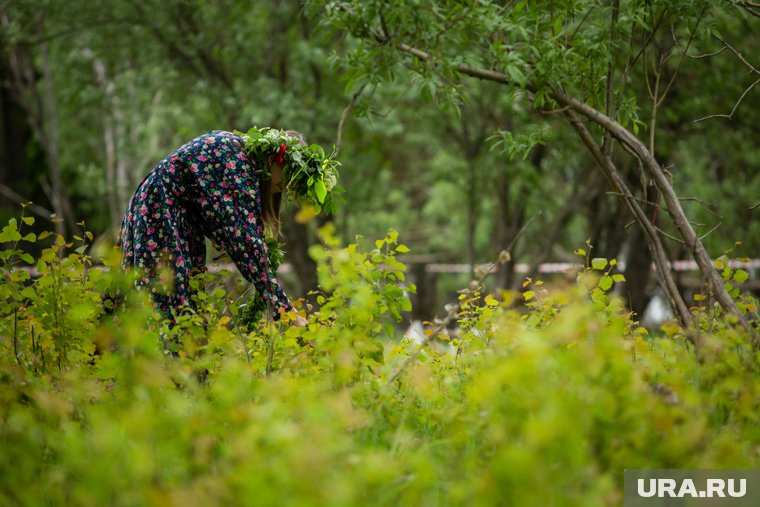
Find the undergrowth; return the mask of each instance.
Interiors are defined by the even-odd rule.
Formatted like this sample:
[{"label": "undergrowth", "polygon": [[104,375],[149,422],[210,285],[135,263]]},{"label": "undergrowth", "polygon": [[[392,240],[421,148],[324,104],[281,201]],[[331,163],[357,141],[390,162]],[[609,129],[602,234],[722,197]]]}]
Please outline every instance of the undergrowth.
[{"label": "undergrowth", "polygon": [[[662,336],[650,336],[611,294],[615,285],[624,281],[613,260],[588,258],[575,283],[556,289],[528,279],[521,293],[487,294],[475,286],[461,292],[455,308],[460,333],[446,332],[434,322],[426,324],[431,341],[445,346],[422,346],[399,332],[396,323],[411,307],[408,295],[414,290],[395,254],[407,251],[393,230],[370,249],[339,245],[329,229],[322,230],[322,244],[312,248],[320,279],[319,309],[308,312],[297,304],[310,323],[302,328],[265,320],[241,326],[236,291],[225,288],[220,275],[202,274],[198,279],[197,313],[181,316],[172,327],[154,312],[146,293],[135,290],[129,275],[120,271],[118,251],[91,252],[87,231],[71,239],[23,232],[34,219],[12,220],[1,232],[3,270],[0,295],[0,505],[182,505],[516,505],[621,505],[624,468],[758,468],[760,464],[760,359],[746,332],[714,308],[696,308],[693,327],[666,326]],[[757,302],[748,294],[736,294],[749,318],[756,317]],[[23,252],[29,241],[47,245],[37,259]],[[113,293],[123,301],[115,309]]]}]

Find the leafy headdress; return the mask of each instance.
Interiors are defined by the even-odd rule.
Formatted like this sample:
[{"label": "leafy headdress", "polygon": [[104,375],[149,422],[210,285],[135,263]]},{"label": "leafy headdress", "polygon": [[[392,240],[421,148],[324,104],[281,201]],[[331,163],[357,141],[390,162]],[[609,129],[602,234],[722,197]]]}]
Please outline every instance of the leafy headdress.
[{"label": "leafy headdress", "polygon": [[337,186],[339,162],[333,158],[333,154],[327,155],[322,147],[316,144],[307,145],[299,138],[285,131],[266,127],[262,128],[253,127],[246,133],[237,132],[243,140],[245,149],[250,158],[256,162],[257,170],[263,177],[271,177],[266,159],[272,157],[283,165],[283,179],[286,183],[285,193],[291,201],[297,202],[300,206],[307,205],[318,209],[327,215],[336,211],[340,200],[338,196],[343,190]]}]

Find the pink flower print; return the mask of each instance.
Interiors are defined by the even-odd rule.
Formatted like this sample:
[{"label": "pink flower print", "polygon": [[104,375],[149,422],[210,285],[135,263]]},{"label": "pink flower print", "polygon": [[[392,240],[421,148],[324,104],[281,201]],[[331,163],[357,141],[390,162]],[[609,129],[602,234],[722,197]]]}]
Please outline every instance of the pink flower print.
[{"label": "pink flower print", "polygon": [[208,157],[205,157],[207,156],[201,154],[197,157],[199,161],[204,162],[208,161]]},{"label": "pink flower print", "polygon": [[227,161],[229,162],[225,162],[225,167],[229,169],[233,169],[235,167],[235,163],[231,161]]},{"label": "pink flower print", "polygon": [[178,258],[176,261],[176,266],[179,267],[184,267],[184,260],[182,258]]},{"label": "pink flower print", "polygon": [[166,202],[168,205],[172,205],[174,204],[174,200],[170,198],[168,198],[167,197]]},{"label": "pink flower print", "polygon": [[255,223],[256,219],[254,213],[249,213],[247,219],[248,217],[248,221],[253,223],[254,221]]}]

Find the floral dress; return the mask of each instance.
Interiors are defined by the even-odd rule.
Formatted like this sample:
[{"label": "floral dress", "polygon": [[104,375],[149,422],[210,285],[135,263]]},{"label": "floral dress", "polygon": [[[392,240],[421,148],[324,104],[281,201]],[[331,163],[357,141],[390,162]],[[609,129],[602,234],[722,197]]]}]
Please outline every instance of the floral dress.
[{"label": "floral dress", "polygon": [[[254,284],[277,320],[280,311],[291,310],[290,302],[268,266],[268,253],[264,238],[259,177],[244,150],[242,140],[238,135],[223,131],[211,131],[189,142],[165,158],[143,179],[130,201],[122,224],[120,240],[124,266],[139,268],[138,285],[150,287],[155,304],[167,316],[191,306],[189,280],[192,275],[205,269],[205,237],[209,237],[226,251],[244,277]],[[173,271],[174,290],[162,293],[156,285],[161,269],[166,267]]]}]

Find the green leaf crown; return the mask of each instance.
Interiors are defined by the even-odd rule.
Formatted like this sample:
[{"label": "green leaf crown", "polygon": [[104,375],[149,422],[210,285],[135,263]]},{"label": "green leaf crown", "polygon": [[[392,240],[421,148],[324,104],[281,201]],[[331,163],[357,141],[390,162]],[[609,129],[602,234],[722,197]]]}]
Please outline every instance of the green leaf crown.
[{"label": "green leaf crown", "polygon": [[289,199],[296,202],[301,206],[305,204],[319,209],[326,214],[334,213],[342,200],[338,195],[344,191],[337,185],[339,176],[337,168],[342,164],[333,158],[334,152],[327,155],[322,147],[316,144],[306,145],[302,144],[299,138],[290,135],[285,131],[267,127],[259,128],[254,126],[245,133],[235,131],[243,139],[245,151],[255,163],[257,172],[264,178],[271,178],[267,161],[269,157],[281,157],[283,164],[283,180],[286,184],[285,192]]}]

